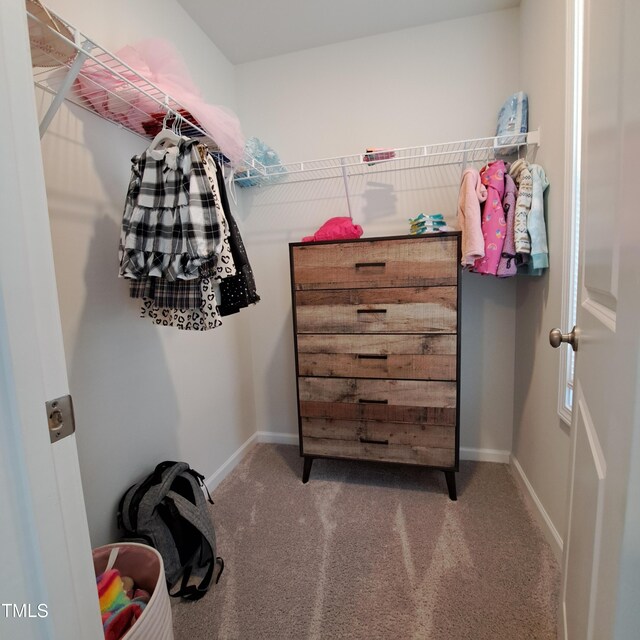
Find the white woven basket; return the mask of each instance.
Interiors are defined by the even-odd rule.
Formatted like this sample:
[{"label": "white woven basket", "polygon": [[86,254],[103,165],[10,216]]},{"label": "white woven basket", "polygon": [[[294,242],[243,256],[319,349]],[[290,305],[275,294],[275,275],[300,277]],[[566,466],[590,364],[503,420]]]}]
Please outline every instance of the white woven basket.
[{"label": "white woven basket", "polygon": [[[138,587],[147,591],[152,595],[140,617],[129,631],[123,636],[122,640],[174,640],[170,602],[167,590],[162,558],[156,550],[146,545],[134,543],[117,543],[99,547],[93,551],[94,568],[96,576],[104,572],[111,561],[112,567],[119,570],[122,576],[130,576]],[[113,559],[116,549],[118,554]]]}]

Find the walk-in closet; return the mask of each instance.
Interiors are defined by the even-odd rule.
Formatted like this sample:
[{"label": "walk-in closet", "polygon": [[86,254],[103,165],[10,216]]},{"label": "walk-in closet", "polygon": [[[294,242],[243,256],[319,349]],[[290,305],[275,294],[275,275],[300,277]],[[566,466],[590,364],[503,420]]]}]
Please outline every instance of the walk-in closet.
[{"label": "walk-in closet", "polygon": [[[625,324],[632,315],[627,252],[638,240],[625,224],[630,208],[624,185],[634,122],[629,65],[638,51],[630,32],[639,9],[623,0],[480,0],[378,3],[355,0],[320,3],[261,2],[8,0],[1,9],[2,120],[8,142],[2,163],[8,215],[1,295],[7,427],[1,476],[12,522],[0,560],[16,591],[1,591],[0,636],[73,640],[114,638],[282,640],[392,638],[625,638],[636,614],[622,608],[638,582],[625,568],[638,551],[631,481],[640,468],[634,403],[637,339]],[[93,590],[116,560],[104,547],[122,539],[126,492],[164,461],[184,461],[215,530],[212,558],[225,558],[217,580],[208,573],[204,598],[154,600],[153,588],[131,586],[128,601],[141,603],[121,636]],[[616,371],[627,371],[628,385],[612,389]],[[613,201],[615,219],[591,213]]]}]

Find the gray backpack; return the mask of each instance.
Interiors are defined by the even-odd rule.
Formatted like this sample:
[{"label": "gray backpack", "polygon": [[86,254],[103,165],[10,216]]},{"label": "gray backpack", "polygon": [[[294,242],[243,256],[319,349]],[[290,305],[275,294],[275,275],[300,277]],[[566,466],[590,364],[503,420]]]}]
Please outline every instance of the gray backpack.
[{"label": "gray backpack", "polygon": [[[201,488],[205,488],[204,477],[183,462],[166,461],[157,465],[153,473],[140,483],[134,485],[127,490],[120,501],[118,511],[118,527],[124,530],[125,539],[142,541],[157,549],[163,558],[165,573],[170,595],[192,600],[200,599],[210,587],[215,570],[219,568],[215,581],[217,583],[224,568],[224,561],[216,555],[216,539],[214,529]],[[208,501],[213,503],[207,489]]]}]

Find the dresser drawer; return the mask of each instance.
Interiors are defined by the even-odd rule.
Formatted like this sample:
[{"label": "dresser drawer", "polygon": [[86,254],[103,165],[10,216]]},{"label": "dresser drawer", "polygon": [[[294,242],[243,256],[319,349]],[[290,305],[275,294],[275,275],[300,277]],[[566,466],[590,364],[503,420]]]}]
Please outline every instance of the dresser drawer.
[{"label": "dresser drawer", "polygon": [[296,290],[354,288],[407,287],[441,285],[455,285],[457,281],[458,262],[457,255],[457,237],[427,237],[429,238],[379,240],[325,245],[312,244],[293,246],[293,276]]},{"label": "dresser drawer", "polygon": [[305,456],[323,456],[352,459],[403,463],[448,468],[455,467],[455,448],[440,448],[416,446],[368,443],[363,442],[325,439],[303,438],[303,452]]},{"label": "dresser drawer", "polygon": [[302,434],[306,443],[316,439],[351,441],[365,443],[429,447],[445,449],[453,449],[455,445],[455,426],[431,425],[425,425],[379,421],[357,420],[345,420],[321,418],[303,418],[301,424]]},{"label": "dresser drawer", "polygon": [[355,335],[299,334],[297,338],[298,362],[298,374],[302,376],[352,377],[375,378],[397,378],[425,380],[456,380],[456,359],[457,335],[395,335],[391,334]]},{"label": "dresser drawer", "polygon": [[297,333],[457,333],[457,287],[443,286],[439,287],[413,288],[350,289],[314,291],[300,291],[295,294]]},{"label": "dresser drawer", "polygon": [[451,426],[456,424],[457,382],[402,380],[387,380],[339,378],[300,377],[298,381],[299,403],[301,418],[324,418],[344,420],[373,420]]}]

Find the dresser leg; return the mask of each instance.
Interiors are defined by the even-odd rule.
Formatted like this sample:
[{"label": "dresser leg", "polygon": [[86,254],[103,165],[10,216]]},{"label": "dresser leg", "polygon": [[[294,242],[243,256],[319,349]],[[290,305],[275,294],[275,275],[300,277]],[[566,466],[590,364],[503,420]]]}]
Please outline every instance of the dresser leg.
[{"label": "dresser leg", "polygon": [[311,469],[313,461],[313,457],[304,456],[304,463],[302,481],[303,483],[307,483],[309,479]]},{"label": "dresser leg", "polygon": [[457,499],[456,483],[455,476],[455,471],[444,471],[445,476],[448,490],[449,496],[452,501],[456,501]]}]

